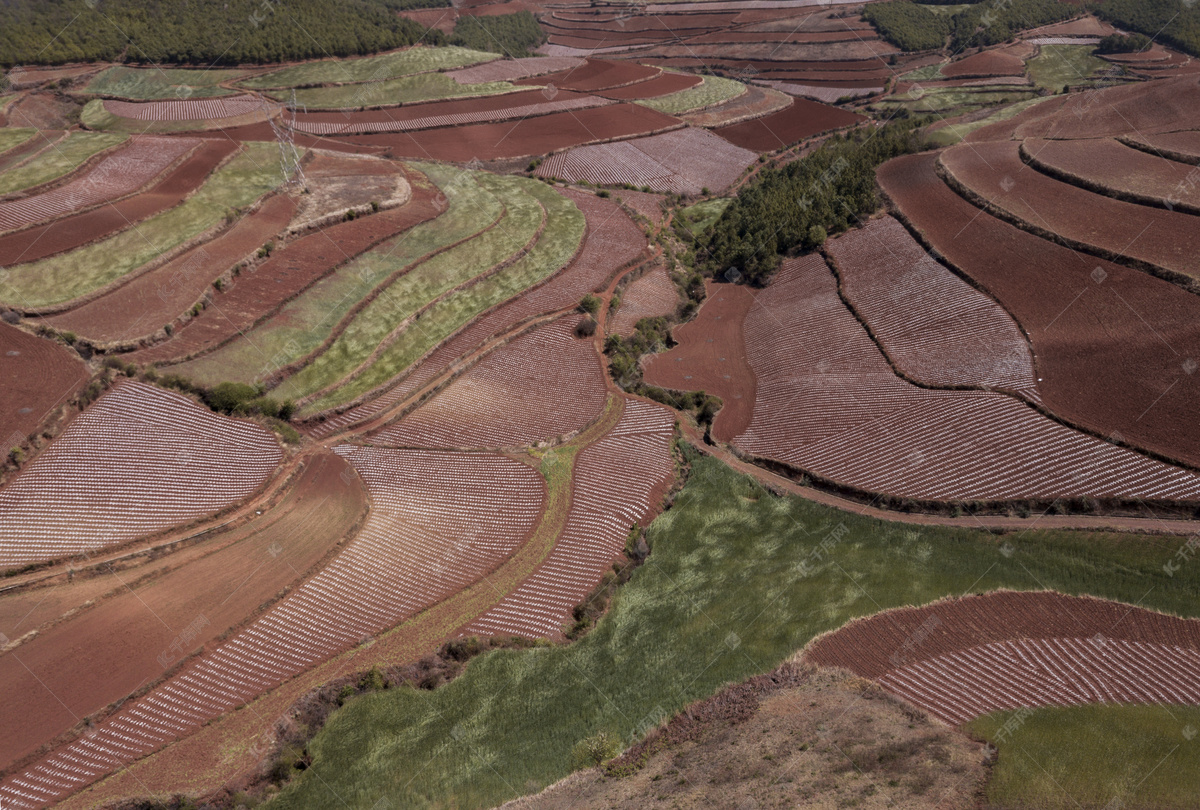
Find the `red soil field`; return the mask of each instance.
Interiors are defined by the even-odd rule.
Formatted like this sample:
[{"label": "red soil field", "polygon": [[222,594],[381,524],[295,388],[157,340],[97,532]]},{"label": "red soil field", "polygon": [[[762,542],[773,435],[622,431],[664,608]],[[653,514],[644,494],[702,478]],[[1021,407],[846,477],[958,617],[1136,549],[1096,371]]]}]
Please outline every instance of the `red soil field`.
[{"label": "red soil field", "polygon": [[468,84],[497,81],[510,81],[564,71],[583,66],[585,59],[570,57],[530,57],[526,58],[496,60],[473,66],[447,72],[446,75],[461,84]]},{"label": "red soil field", "polygon": [[620,103],[598,108],[555,113],[524,121],[466,125],[455,128],[450,138],[446,132],[436,131],[353,136],[351,143],[388,148],[396,157],[463,162],[473,159],[490,160],[542,155],[581,144],[627,137],[659,131],[678,125],[678,119],[634,103]]},{"label": "red soil field", "polygon": [[842,87],[835,83],[817,85],[765,80],[764,84],[768,84],[777,90],[796,96],[800,96],[833,104],[846,97],[855,98],[872,95],[883,92],[884,88],[881,84],[877,86],[873,85],[854,87]]},{"label": "red soil field", "polygon": [[232,227],[215,238],[184,253],[161,267],[141,275],[110,293],[70,311],[44,319],[55,328],[74,332],[101,344],[137,340],[153,333],[174,320],[191,307],[208,291],[214,280],[245,259],[287,226],[296,210],[295,201],[285,195],[271,196],[256,210],[240,218]]},{"label": "red soil field", "polygon": [[449,369],[458,360],[496,336],[505,333],[534,316],[574,308],[586,293],[602,289],[618,272],[637,260],[647,248],[646,235],[614,202],[586,193],[567,189],[564,194],[571,199],[585,216],[586,232],[583,246],[573,261],[565,268],[541,285],[489,311],[455,334],[420,361],[388,390],[376,398],[314,425],[311,432],[314,437],[322,437],[381,413],[419,391]]},{"label": "red soil field", "polygon": [[784,148],[812,136],[835,129],[852,126],[865,119],[857,114],[813,101],[797,98],[789,108],[762,117],[716,129],[714,132],[737,146],[762,152],[769,152]]},{"label": "red soil field", "polygon": [[1096,192],[1153,205],[1177,208],[1193,213],[1200,212],[1200,174],[1196,174],[1196,167],[1138,150],[1111,139],[1091,139],[1084,141],[1055,141],[1030,139],[1021,145],[1021,156],[1041,172]]},{"label": "red soil field", "polygon": [[12,447],[20,445],[58,405],[71,399],[89,376],[78,355],[57,342],[32,336],[4,322],[0,322],[0,443],[0,450],[6,455]]},{"label": "red soil field", "polygon": [[650,385],[684,391],[701,390],[721,398],[723,406],[714,420],[712,434],[718,441],[729,442],[744,431],[751,421],[756,395],[756,381],[747,359],[743,331],[746,315],[754,305],[756,295],[748,286],[710,282],[706,283],[706,298],[704,304],[693,319],[675,329],[673,335],[678,345],[667,352],[647,357],[643,362],[643,380]]},{"label": "red soil field", "polygon": [[1128,442],[1193,465],[1200,465],[1200,440],[1188,429],[1200,390],[1186,360],[1200,357],[1200,300],[1172,284],[1139,271],[1095,259],[1037,237],[979,211],[948,188],[935,173],[935,154],[895,159],[881,167],[878,175],[881,186],[909,223],[917,228],[948,262],[987,291],[1021,323],[1035,350],[1043,402],[1052,412],[1103,435],[1118,433]]},{"label": "red soil field", "polygon": [[1200,278],[1200,235],[1189,215],[1124,202],[1091,192],[1047,176],[1025,166],[1020,155],[1020,144],[1014,141],[966,144],[946,150],[939,162],[951,177],[974,194],[1034,229],[1052,232],[1076,245],[1108,257],[1127,257],[1194,278]]},{"label": "red soil field", "polygon": [[558,73],[554,73],[539,77],[518,80],[513,84],[522,85],[546,85],[553,84],[556,88],[583,92],[592,92],[620,87],[654,78],[662,72],[660,68],[630,62],[593,59],[588,59],[586,65]]},{"label": "red soil field", "polygon": [[1038,402],[1037,385],[1031,349],[1015,320],[995,301],[974,288],[929,256],[898,221],[886,216],[828,242],[825,250],[836,264],[842,295],[858,314],[902,373],[918,382],[935,387],[971,387],[1005,390]]},{"label": "red soil field", "polygon": [[372,444],[405,447],[462,448],[523,448],[575,433],[587,426],[601,413],[607,396],[601,360],[591,340],[574,335],[580,316],[568,316],[524,334],[492,352],[400,422],[370,435]]},{"label": "red soil field", "polygon": [[655,44],[668,44],[674,41],[674,36],[665,33],[661,34],[648,32],[647,33],[617,34],[609,34],[600,38],[552,35],[548,39],[550,46],[560,46],[598,53],[607,53],[615,50]]},{"label": "red soil field", "polygon": [[240,147],[232,141],[209,140],[147,191],[95,209],[0,237],[0,254],[10,266],[35,261],[89,244],[123,230],[177,205],[202,185],[216,168]]},{"label": "red soil field", "polygon": [[0,785],[5,804],[49,802],[98,778],[229,711],[296,674],[438,602],[488,573],[526,540],[540,519],[546,486],[537,471],[499,455],[386,450],[345,446],[337,450],[355,469],[371,493],[372,511],[360,533],[332,562],[253,623],[94,730]]},{"label": "red soil field", "polygon": [[427,28],[433,28],[450,35],[459,16],[457,10],[451,7],[442,8],[414,9],[398,11],[400,16],[414,21]]},{"label": "red soil field", "polygon": [[1152,154],[1159,155],[1175,161],[1193,164],[1200,164],[1200,131],[1182,131],[1152,135],[1134,134],[1122,136],[1122,140]]},{"label": "red soil field", "polygon": [[[205,556],[143,581],[137,571],[108,576],[111,594],[86,610],[39,630],[38,635],[20,646],[18,656],[0,657],[0,678],[24,695],[20,710],[1,715],[0,763],[8,766],[75,725],[79,717],[90,716],[141,687],[164,676],[165,668],[251,617],[257,609],[316,565],[359,520],[367,508],[365,490],[344,460],[326,451],[308,462],[288,496],[278,505],[237,532],[239,538]],[[185,631],[191,640],[179,643]]]},{"label": "red soil field", "polygon": [[645,217],[655,224],[661,224],[666,216],[663,207],[664,198],[660,195],[630,190],[618,190],[613,192],[613,195],[634,212]]},{"label": "red soil field", "polygon": [[413,186],[412,199],[405,205],[323,228],[295,239],[276,251],[251,272],[240,274],[232,287],[216,297],[212,304],[167,340],[131,355],[136,362],[147,363],[177,362],[211,350],[241,335],[333,270],[376,244],[438,215],[434,189]]},{"label": "red soil field", "polygon": [[132,102],[107,99],[103,102],[106,111],[119,117],[148,122],[158,122],[194,121],[236,117],[257,112],[264,109],[263,101],[253,94],[212,98],[139,102]]},{"label": "red soil field", "polygon": [[770,286],[760,293],[744,324],[747,357],[758,383],[754,415],[748,428],[734,442],[751,455],[775,459],[839,484],[865,491],[926,500],[968,500],[1053,499],[1062,497],[1133,498],[1160,501],[1200,498],[1200,476],[1062,426],[1008,395],[973,391],[940,391],[918,388],[896,376],[871,338],[838,297],[834,276],[817,254],[786,261]]},{"label": "red soil field", "polygon": [[0,203],[0,230],[14,230],[127,196],[148,183],[185,154],[200,144],[200,140],[149,136],[133,136],[122,146],[82,174],[63,184],[43,192]]},{"label": "red soil field", "polygon": [[765,32],[743,31],[720,31],[687,38],[688,44],[753,43],[773,42],[794,43],[815,43],[878,40],[878,35],[872,30],[852,29],[843,31],[810,32],[800,31],[791,32],[783,31]]},{"label": "red soil field", "polygon": [[949,78],[1008,76],[1022,76],[1026,73],[1024,61],[1013,54],[998,50],[985,50],[941,67],[941,74]]},{"label": "red soil field", "polygon": [[604,438],[578,453],[572,483],[572,500],[566,524],[551,553],[541,566],[497,605],[465,627],[461,635],[483,636],[496,635],[561,638],[563,625],[570,623],[572,607],[584,600],[624,549],[631,525],[646,525],[659,509],[673,474],[671,443],[674,431],[674,413],[664,407],[637,400],[627,400],[621,420]]},{"label": "red soil field", "polygon": [[746,91],[730,101],[691,113],[685,113],[681,117],[693,126],[709,128],[738,123],[785,109],[791,106],[793,99],[781,92],[753,85],[746,85]]},{"label": "red soil field", "polygon": [[900,608],[855,621],[812,642],[804,656],[817,665],[842,667],[871,680],[953,726],[999,709],[1090,703],[1200,703],[1200,622],[1173,617],[1118,602],[1046,592],[1026,593],[1004,591],[947,600],[918,608]]},{"label": "red soil field", "polygon": [[621,293],[621,305],[614,315],[609,316],[606,330],[609,334],[630,335],[634,332],[637,322],[643,318],[672,315],[680,305],[680,297],[677,287],[670,277],[665,266],[659,265],[627,285]]},{"label": "red soil field", "polygon": [[0,492],[0,509],[6,516],[0,527],[0,567],[13,567],[101,548],[210,515],[251,495],[265,482],[282,456],[271,433],[256,424],[222,417],[177,394],[132,381],[122,381],[72,422],[63,434]]},{"label": "red soil field", "polygon": [[651,99],[666,95],[699,85],[703,77],[689,74],[664,72],[655,78],[624,87],[598,91],[598,95],[611,99],[622,100]]}]

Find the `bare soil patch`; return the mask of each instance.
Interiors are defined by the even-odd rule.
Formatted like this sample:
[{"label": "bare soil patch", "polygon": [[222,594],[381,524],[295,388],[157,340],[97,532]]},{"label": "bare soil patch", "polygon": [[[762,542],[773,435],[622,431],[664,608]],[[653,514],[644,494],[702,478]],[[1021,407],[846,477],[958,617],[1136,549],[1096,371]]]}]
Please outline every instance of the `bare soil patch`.
[{"label": "bare soil patch", "polygon": [[795,98],[791,106],[772,114],[713,130],[719,135],[737,146],[762,152],[776,151],[813,136],[836,129],[852,126],[865,119],[858,114],[806,99]]},{"label": "bare soil patch", "polygon": [[58,405],[71,399],[89,375],[77,354],[56,342],[32,336],[6,323],[0,323],[0,452],[6,455],[12,447],[19,446]]}]

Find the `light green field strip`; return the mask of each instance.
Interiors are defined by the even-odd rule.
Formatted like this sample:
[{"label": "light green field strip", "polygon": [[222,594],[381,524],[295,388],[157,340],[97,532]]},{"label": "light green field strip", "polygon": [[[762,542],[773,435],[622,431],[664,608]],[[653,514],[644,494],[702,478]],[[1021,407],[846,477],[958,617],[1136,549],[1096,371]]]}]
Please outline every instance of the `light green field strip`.
[{"label": "light green field strip", "polygon": [[15,95],[0,96],[0,111],[4,111],[7,107],[17,96]]},{"label": "light green field strip", "polygon": [[82,132],[73,132],[67,138],[47,147],[28,161],[17,167],[0,174],[0,194],[9,194],[55,180],[73,171],[97,153],[116,146],[126,140],[127,136],[119,134]]},{"label": "light green field strip", "polygon": [[1038,92],[1035,88],[1011,88],[982,91],[966,91],[957,89],[945,90],[929,90],[918,96],[908,95],[900,95],[889,98],[871,105],[873,109],[892,110],[901,107],[916,113],[944,111],[966,106],[979,107],[1025,101]]},{"label": "light green field strip", "polygon": [[247,79],[238,84],[253,89],[285,88],[328,83],[351,83],[384,80],[429,71],[454,69],[497,59],[499,54],[477,51],[459,47],[417,47],[360,59],[326,60],[305,63]]},{"label": "light green field strip", "polygon": [[230,211],[249,205],[280,183],[277,146],[264,144],[248,144],[246,149],[212,175],[196,193],[179,205],[100,242],[63,254],[32,263],[8,268],[5,284],[0,287],[0,302],[27,308],[45,307],[78,298],[104,286],[220,223]]},{"label": "light green field strip", "polygon": [[0,153],[1,153],[20,145],[27,141],[36,134],[37,130],[30,128],[0,128]]},{"label": "light green field strip", "polygon": [[1024,110],[1049,99],[1054,96],[1045,96],[1030,99],[1002,108],[988,117],[979,121],[960,124],[949,124],[928,134],[931,143],[941,146],[948,146],[958,143],[970,133],[989,125],[1010,119]]},{"label": "light green field strip", "polygon": [[726,102],[746,92],[746,85],[736,81],[714,76],[704,76],[701,84],[657,98],[638,101],[638,103],[669,115],[676,115]]},{"label": "light green field strip", "polygon": [[441,188],[446,189],[447,209],[436,218],[420,225],[345,265],[285,306],[279,314],[238,340],[211,354],[174,367],[174,371],[201,384],[212,385],[226,381],[255,382],[275,369],[292,363],[317,350],[351,309],[391,275],[432,252],[470,237],[493,223],[503,212],[498,199],[452,167],[428,164],[419,168]]},{"label": "light green field strip", "polygon": [[96,75],[83,90],[87,93],[139,100],[175,99],[223,96],[236,92],[217,86],[222,82],[233,80],[245,75],[245,71],[224,69],[187,69],[135,68],[114,66]]},{"label": "light green field strip", "polygon": [[1038,55],[1027,62],[1027,69],[1036,86],[1058,93],[1067,85],[1089,84],[1089,79],[1098,73],[1112,68],[1112,64],[1093,55],[1094,45],[1042,45]]},{"label": "light green field strip", "polygon": [[[508,82],[490,82],[467,85],[462,85],[443,73],[426,73],[379,82],[343,86],[310,88],[296,91],[296,101],[310,109],[342,109],[369,106],[383,106],[467,96],[489,95],[530,89],[516,86]],[[289,92],[277,92],[272,95],[281,101],[291,97]]]},{"label": "light green field strip", "polygon": [[[522,179],[496,177],[480,174],[473,179],[505,207],[505,214],[496,227],[457,247],[433,257],[400,278],[360,312],[328,349],[302,370],[275,389],[276,396],[286,399],[297,399],[314,394],[338,382],[370,360],[371,355],[387,337],[430,302],[479,276],[518,252],[535,236],[543,221],[543,210],[529,190],[539,183]],[[493,221],[498,213],[489,203],[486,209],[476,207],[479,224]]]},{"label": "light green field strip", "polygon": [[573,203],[548,186],[535,182],[530,182],[530,193],[540,201],[548,216],[546,228],[533,249],[522,259],[467,289],[441,300],[423,314],[418,323],[409,327],[358,376],[306,406],[302,411],[307,415],[345,404],[394,378],[439,344],[488,309],[510,299],[553,274],[572,258],[582,241],[585,231],[584,216]]}]

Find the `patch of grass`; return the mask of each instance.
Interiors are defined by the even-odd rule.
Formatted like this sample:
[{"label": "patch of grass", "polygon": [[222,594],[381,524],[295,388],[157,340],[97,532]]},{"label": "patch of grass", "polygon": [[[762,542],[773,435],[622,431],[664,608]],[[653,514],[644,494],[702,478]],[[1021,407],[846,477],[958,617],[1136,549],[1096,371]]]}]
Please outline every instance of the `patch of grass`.
[{"label": "patch of grass", "polygon": [[674,223],[677,234],[682,228],[684,237],[691,242],[716,222],[724,212],[731,202],[731,198],[718,198],[701,202],[684,208],[678,211]]},{"label": "patch of grass", "polygon": [[441,188],[447,189],[447,209],[437,217],[358,257],[340,268],[285,306],[278,315],[255,329],[245,337],[211,354],[178,366],[178,373],[202,383],[210,384],[227,379],[251,383],[279,367],[288,365],[317,350],[354,306],[391,275],[431,252],[469,237],[494,222],[501,212],[499,200],[465,176],[456,182],[459,172],[452,167],[431,164],[418,167]]},{"label": "patch of grass", "polygon": [[249,205],[276,186],[280,180],[277,162],[277,146],[263,144],[248,144],[243,151],[211,176],[195,194],[179,205],[100,242],[60,255],[9,269],[6,286],[0,291],[5,302],[31,307],[47,306],[80,297],[109,283],[220,223],[230,211]]},{"label": "patch of grass", "polygon": [[27,141],[36,134],[37,130],[30,128],[0,128],[0,152],[4,152],[17,146]]},{"label": "patch of grass", "polygon": [[989,116],[976,121],[960,124],[951,124],[936,130],[928,131],[927,136],[931,145],[938,146],[948,146],[958,143],[969,134],[983,127],[1009,119],[1027,109],[1052,97],[1047,96],[1028,99],[1002,108]]},{"label": "patch of grass", "polygon": [[[92,99],[85,104],[80,115],[81,123],[92,131],[133,134],[156,133],[193,132],[206,127],[207,121],[144,121],[112,115],[105,107],[103,99]],[[257,112],[235,119],[224,119],[243,123],[260,122],[265,120],[261,112]]]},{"label": "patch of grass", "polygon": [[[1000,712],[977,719],[966,727],[973,733],[996,744],[1000,755],[986,790],[989,803],[1002,807],[1034,807],[1044,810],[1120,807],[1129,810],[1195,807],[1200,787],[1200,706],[1141,706],[1089,705],[1065,708],[1041,708],[1030,713]],[[1011,733],[1001,733],[1006,721],[1016,727]]]},{"label": "patch of grass", "polygon": [[19,191],[57,179],[69,173],[97,153],[116,146],[125,140],[126,136],[118,134],[83,132],[72,132],[67,138],[45,149],[32,159],[20,166],[0,174],[0,194],[7,194]]},{"label": "patch of grass", "polygon": [[899,81],[908,82],[922,82],[943,80],[946,78],[941,74],[942,62],[922,67],[904,74],[899,77]]},{"label": "patch of grass", "polygon": [[1094,45],[1043,45],[1038,55],[1027,62],[1027,69],[1036,86],[1060,93],[1065,86],[1087,84],[1097,73],[1112,68],[1111,64],[1093,55]]},{"label": "patch of grass", "polygon": [[1013,103],[1026,100],[1037,91],[1023,87],[1001,88],[992,89],[978,90],[964,90],[957,88],[937,88],[926,90],[922,93],[894,95],[871,106],[885,110],[893,110],[898,107],[906,109],[915,114],[947,111],[962,107],[980,107]]},{"label": "patch of grass", "polygon": [[243,87],[254,89],[286,88],[338,83],[373,82],[432,71],[453,69],[496,59],[498,54],[457,47],[415,47],[369,57],[340,60],[334,59],[311,62],[285,68],[247,79],[239,83]]},{"label": "patch of grass", "polygon": [[657,98],[638,101],[638,103],[667,114],[675,115],[723,103],[739,96],[746,91],[746,86],[738,81],[715,76],[705,76],[699,85]]},{"label": "patch of grass", "polygon": [[529,195],[536,198],[547,211],[547,224],[536,244],[522,259],[466,289],[440,300],[400,335],[367,369],[350,381],[307,405],[304,411],[314,413],[346,403],[394,378],[483,312],[517,295],[548,277],[566,264],[578,249],[585,232],[585,218],[572,202],[545,185],[534,181],[526,181]]},{"label": "patch of grass", "polygon": [[[489,95],[528,89],[524,87],[518,87],[508,82],[488,82],[463,86],[443,73],[423,73],[415,75],[371,83],[303,89],[296,91],[297,102],[311,109],[341,109],[399,104],[444,99],[462,96]],[[275,93],[281,100],[285,94]]]},{"label": "patch of grass", "polygon": [[497,652],[475,660],[458,680],[431,693],[400,689],[361,698],[337,714],[308,747],[314,764],[268,806],[279,809],[327,806],[337,795],[339,807],[370,808],[385,795],[392,806],[483,808],[538,789],[569,773],[574,745],[603,730],[631,743],[645,718],[667,716],[731,683],[772,669],[818,634],[882,609],[1004,587],[1091,593],[1194,616],[1200,565],[1186,566],[1170,578],[1161,568],[1179,546],[1179,539],[1064,532],[1028,532],[1007,537],[1014,553],[1001,554],[999,537],[981,531],[900,525],[846,513],[797,498],[777,497],[716,461],[693,457],[692,477],[671,508],[647,532],[652,554],[615,598],[611,610],[586,637],[574,645],[521,652]]},{"label": "patch of grass", "polygon": [[218,86],[220,82],[231,81],[243,75],[245,71],[222,69],[134,68],[120,66],[113,66],[93,77],[84,89],[85,93],[140,100],[148,100],[211,97],[227,95],[235,92]]}]

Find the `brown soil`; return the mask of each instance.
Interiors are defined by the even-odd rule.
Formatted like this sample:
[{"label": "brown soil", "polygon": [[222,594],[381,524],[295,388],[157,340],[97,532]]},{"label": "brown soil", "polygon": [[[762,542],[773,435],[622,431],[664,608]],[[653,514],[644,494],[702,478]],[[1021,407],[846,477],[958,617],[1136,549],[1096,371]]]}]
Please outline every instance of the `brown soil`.
[{"label": "brown soil", "polygon": [[414,21],[427,28],[436,29],[446,34],[453,33],[454,26],[459,16],[457,11],[453,8],[437,8],[405,10],[398,12],[400,16]]},{"label": "brown soil", "polygon": [[1015,55],[999,50],[986,50],[948,64],[942,67],[941,74],[949,78],[1006,76],[1023,76],[1025,72],[1024,62]]},{"label": "brown soil", "polygon": [[641,65],[633,62],[590,59],[584,65],[569,70],[537,77],[518,80],[513,84],[539,86],[551,84],[561,89],[589,92],[620,87],[654,78],[662,72],[660,68]]},{"label": "brown soil", "polygon": [[830,130],[852,126],[865,119],[858,114],[806,99],[796,98],[790,107],[768,115],[714,130],[719,135],[737,146],[762,152],[776,151],[808,138]]},{"label": "brown soil", "polygon": [[709,281],[706,285],[706,301],[694,319],[677,328],[672,335],[679,344],[666,353],[650,356],[644,363],[643,380],[650,385],[685,391],[701,390],[721,398],[724,404],[713,423],[713,437],[726,443],[744,431],[752,418],[756,396],[756,381],[746,356],[743,323],[755,300],[754,292],[747,286]]},{"label": "brown soil", "polygon": [[680,304],[680,295],[677,287],[664,266],[659,265],[627,285],[621,293],[621,305],[615,314],[608,317],[607,333],[627,336],[633,334],[638,321],[643,318],[674,315]]},{"label": "brown soil", "polygon": [[791,106],[793,98],[777,90],[747,84],[746,92],[731,101],[693,113],[684,113],[681,117],[694,127],[719,127],[725,125],[730,125],[783,110]]},{"label": "brown soil", "polygon": [[367,123],[383,123],[404,122],[441,116],[448,116],[466,113],[493,112],[502,113],[509,108],[544,103],[551,100],[564,100],[581,97],[585,95],[562,89],[551,99],[541,88],[465,99],[456,99],[345,113],[339,112],[315,112],[298,116],[298,124],[326,124],[347,125]]},{"label": "brown soil", "polygon": [[69,129],[78,122],[79,112],[82,105],[70,97],[55,93],[33,92],[25,95],[8,105],[5,111],[8,127],[30,127],[42,130],[62,130]]},{"label": "brown soil", "polygon": [[11,448],[22,444],[26,435],[34,431],[53,409],[72,398],[90,375],[76,353],[56,342],[32,336],[6,323],[0,322],[0,455],[6,456]]},{"label": "brown soil", "polygon": [[606,98],[621,100],[651,99],[677,92],[699,85],[703,79],[699,76],[686,74],[665,72],[655,78],[623,87],[600,91],[596,93]]}]

